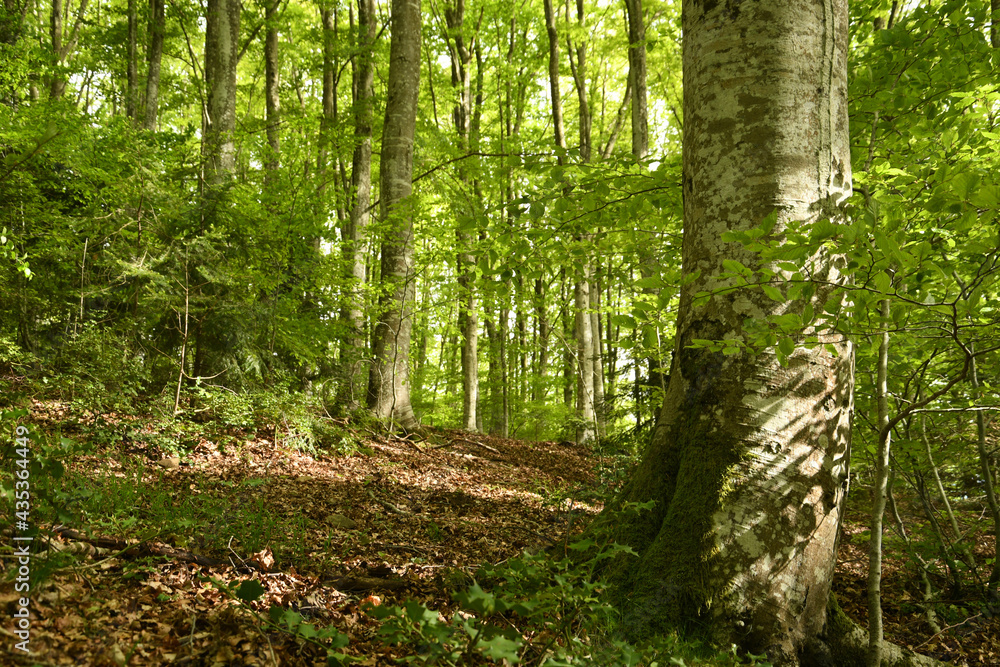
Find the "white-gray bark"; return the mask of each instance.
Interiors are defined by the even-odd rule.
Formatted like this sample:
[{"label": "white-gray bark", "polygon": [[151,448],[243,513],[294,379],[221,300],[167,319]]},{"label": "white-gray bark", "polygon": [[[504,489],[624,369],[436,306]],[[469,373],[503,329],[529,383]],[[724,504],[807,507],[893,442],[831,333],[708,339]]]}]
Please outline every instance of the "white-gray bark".
[{"label": "white-gray bark", "polygon": [[606,437],[606,411],[604,357],[602,350],[602,339],[600,310],[601,306],[600,287],[600,281],[596,279],[591,283],[589,292],[591,335],[591,346],[593,382],[594,407],[596,430],[596,435],[600,438]]},{"label": "white-gray bark", "polygon": [[629,80],[632,91],[631,117],[632,121],[632,154],[638,160],[644,159],[648,152],[647,70],[646,65],[645,24],[641,0],[625,0],[629,40],[628,58],[629,62]]},{"label": "white-gray bark", "polygon": [[[359,405],[362,392],[358,390],[364,377],[361,361],[366,345],[364,330],[364,301],[363,292],[366,279],[366,260],[365,231],[368,225],[371,200],[371,180],[374,73],[373,51],[377,34],[377,23],[374,0],[358,0],[358,50],[353,77],[354,125],[354,146],[351,177],[352,197],[345,244],[345,276],[350,294],[346,315],[349,333],[341,354],[345,375],[341,395],[343,401],[350,410]],[[333,111],[333,73],[331,64],[328,84],[324,83],[324,89],[330,88],[330,99],[324,106]],[[324,18],[324,32],[329,37],[332,33],[332,27],[328,27],[331,13],[327,9]],[[326,50],[332,51],[333,45],[331,40]],[[325,57],[332,63],[332,54]]]},{"label": "white-gray bark", "polygon": [[888,362],[890,338],[889,331],[890,301],[887,297],[881,301],[881,323],[883,328],[878,353],[876,375],[877,419],[878,435],[871,519],[871,536],[869,546],[869,568],[867,586],[867,594],[869,621],[868,634],[868,653],[866,663],[869,667],[880,667],[884,639],[880,593],[882,554],[882,532],[889,472],[891,439],[891,430],[889,426]]},{"label": "white-gray bark", "polygon": [[[461,223],[456,232],[458,248],[456,259],[459,289],[459,328],[462,339],[461,361],[462,365],[463,397],[462,428],[471,431],[477,430],[477,415],[479,380],[478,371],[478,310],[476,294],[476,258],[470,251],[474,236],[463,230]],[[451,84],[456,97],[452,116],[459,151],[468,151],[470,144],[470,127],[472,104],[471,75],[470,68],[472,53],[464,35],[465,0],[455,0],[453,4],[445,9],[447,31],[446,38],[449,48],[451,63]],[[463,185],[458,206],[461,215],[474,215],[475,199],[470,177],[464,161],[460,161],[457,169],[459,182]]]},{"label": "white-gray bark", "polygon": [[235,145],[237,64],[239,52],[240,0],[208,0],[206,12],[205,65],[204,71],[207,94],[203,120],[203,138],[204,178],[207,189],[213,190],[232,174],[235,168]]},{"label": "white-gray bark", "polygon": [[594,379],[593,334],[589,311],[590,305],[590,285],[588,268],[585,264],[581,269],[585,274],[577,278],[574,286],[575,318],[574,337],[576,341],[576,376],[577,380],[576,409],[577,426],[576,431],[576,440],[579,445],[592,441],[596,435],[596,421],[594,397]]},{"label": "white-gray bark", "polygon": [[[738,4],[684,0],[683,10],[684,56],[684,273],[698,276],[682,288],[673,364],[660,422],[623,499],[658,502],[652,513],[615,522],[622,535],[641,555],[622,575],[627,597],[623,610],[625,627],[639,635],[693,622],[710,629],[717,640],[736,643],[780,665],[795,665],[824,628],[849,459],[850,416],[853,406],[853,350],[849,343],[829,332],[815,332],[835,350],[799,348],[782,367],[775,354],[729,355],[691,346],[694,339],[740,339],[747,320],[803,311],[805,302],[776,303],[755,289],[729,292],[697,305],[693,295],[729,286],[720,269],[723,257],[759,267],[756,254],[722,241],[723,232],[753,228],[770,213],[778,211],[771,237],[780,238],[788,222],[841,217],[851,189],[847,94],[847,0],[763,0]],[[822,251],[810,259],[817,283],[810,305],[819,312],[831,285],[843,280],[836,269],[843,258]]]},{"label": "white-gray bark", "polygon": [[420,78],[421,0],[393,0],[391,11],[391,42],[386,104],[381,149],[380,176],[380,213],[386,223],[381,252],[381,279],[384,289],[373,325],[373,361],[369,376],[368,404],[378,418],[410,428],[416,425],[409,394],[409,352],[412,324],[412,312],[415,295],[415,277],[413,253],[413,216],[408,199],[412,191],[413,149]]}]

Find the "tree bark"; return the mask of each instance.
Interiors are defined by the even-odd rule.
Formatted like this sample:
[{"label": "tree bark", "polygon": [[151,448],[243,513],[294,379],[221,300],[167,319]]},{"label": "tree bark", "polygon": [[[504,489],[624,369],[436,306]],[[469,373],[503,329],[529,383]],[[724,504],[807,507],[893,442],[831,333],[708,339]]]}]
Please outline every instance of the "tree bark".
[{"label": "tree bark", "polygon": [[991,46],[996,49],[1000,49],[1000,0],[992,0],[990,5],[992,18],[991,21],[990,34]]},{"label": "tree bark", "polygon": [[380,164],[380,214],[387,224],[382,243],[381,258],[381,280],[385,288],[379,300],[378,319],[373,325],[373,362],[369,376],[368,404],[378,418],[397,423],[407,429],[417,425],[410,401],[409,384],[409,352],[415,284],[413,252],[413,216],[408,199],[412,191],[412,161],[420,76],[421,16],[420,0],[392,0],[390,58]]},{"label": "tree bark", "polygon": [[341,355],[345,373],[342,394],[349,409],[354,409],[360,404],[361,384],[363,377],[361,362],[366,345],[364,329],[364,304],[363,291],[366,279],[365,231],[368,225],[371,202],[371,178],[374,75],[373,51],[377,34],[376,8],[374,0],[358,0],[358,51],[353,81],[354,111],[354,148],[352,160],[352,196],[348,233],[345,239],[346,277],[350,292],[349,303],[346,311],[349,334]]},{"label": "tree bark", "polygon": [[80,0],[73,26],[68,37],[64,34],[63,21],[63,14],[66,10],[63,0],[52,0],[52,10],[50,16],[50,34],[55,70],[49,79],[50,99],[54,101],[60,100],[65,92],[67,80],[61,70],[70,60],[76,46],[89,0]]},{"label": "tree bark", "polygon": [[551,108],[552,113],[555,144],[560,151],[557,157],[559,164],[563,163],[562,149],[565,149],[565,138],[563,124],[562,109],[559,80],[559,46],[554,9],[552,0],[544,0],[544,9],[549,48],[548,69],[549,73]]},{"label": "tree bark", "polygon": [[871,514],[871,535],[869,547],[869,565],[867,587],[867,594],[869,621],[869,643],[866,663],[868,667],[880,667],[884,636],[883,629],[880,592],[882,557],[882,532],[889,473],[891,438],[891,429],[889,425],[888,362],[890,337],[888,329],[890,320],[890,299],[881,300],[881,322],[883,329],[878,353],[876,385],[878,438],[873,499]]},{"label": "tree bark", "polygon": [[601,318],[600,314],[601,302],[600,280],[596,275],[590,286],[589,297],[591,333],[591,342],[594,406],[596,433],[597,437],[602,438],[606,437],[606,410],[604,360],[602,349]]},{"label": "tree bark", "polygon": [[[683,1],[684,56],[684,274],[699,276],[682,288],[673,366],[660,420],[642,460],[619,501],[656,501],[652,511],[605,520],[615,538],[635,548],[640,557],[614,571],[626,630],[637,637],[681,627],[701,627],[711,639],[762,653],[775,665],[797,665],[824,630],[849,458],[850,418],[853,405],[853,347],[839,336],[823,331],[814,332],[835,352],[822,347],[796,349],[783,367],[773,352],[730,356],[691,346],[695,339],[720,340],[743,336],[744,321],[803,310],[805,301],[778,304],[755,290],[735,290],[696,305],[694,294],[728,286],[720,275],[723,256],[757,268],[758,256],[721,240],[724,231],[751,229],[776,209],[777,222],[770,235],[778,240],[791,220],[841,219],[851,188],[847,101],[847,0],[764,0],[741,4]],[[841,258],[823,250],[812,258],[818,281],[811,306],[821,308],[831,287],[843,281],[836,267]]]},{"label": "tree bark", "polygon": [[[457,172],[458,180],[464,187],[459,196],[466,201],[458,202],[459,222],[456,232],[458,250],[456,258],[459,293],[459,330],[462,340],[461,354],[463,395],[462,429],[476,431],[479,381],[478,372],[478,312],[475,280],[476,272],[476,258],[470,251],[474,238],[463,226],[462,219],[474,215],[475,197],[471,195],[472,188],[465,160],[458,162]],[[456,96],[452,117],[459,153],[469,151],[472,99],[470,64],[473,55],[463,34],[465,7],[465,0],[455,0],[453,4],[445,9],[446,36],[451,62],[451,83]]]},{"label": "tree bark", "polygon": [[266,137],[267,135],[268,150],[264,164],[265,185],[273,186],[279,166],[280,158],[280,115],[281,111],[279,90],[280,82],[279,78],[277,12],[281,0],[273,0],[265,5],[265,20],[266,24],[264,49],[265,69]]},{"label": "tree bark", "polygon": [[546,300],[546,285],[542,276],[535,279],[535,306],[538,335],[538,355],[537,374],[532,383],[532,402],[544,401],[547,393],[546,377],[548,370],[548,356],[549,324]]},{"label": "tree bark", "polygon": [[148,69],[145,92],[144,129],[154,131],[157,125],[159,87],[165,28],[164,0],[150,0],[149,43],[147,54]]},{"label": "tree bark", "polygon": [[[578,97],[578,110],[579,148],[581,162],[586,163],[590,161],[592,149],[591,131],[592,125],[592,118],[587,87],[587,44],[585,39],[579,40],[575,47],[571,37],[567,36],[567,49],[571,71]],[[583,0],[576,0],[577,16],[577,25],[582,34],[585,28],[585,15]],[[569,10],[567,1],[567,15]],[[574,61],[574,51],[576,57]]]},{"label": "tree bark", "polygon": [[[50,18],[50,34],[53,53],[55,57],[55,64],[57,68],[61,65],[61,58],[63,30],[62,26],[63,0],[52,0],[52,6]],[[66,83],[64,77],[58,72],[54,72],[50,82],[50,99],[56,101],[60,99],[64,93]]]},{"label": "tree bark", "polygon": [[240,0],[208,0],[206,14],[205,58],[205,74],[207,94],[203,122],[203,136],[204,180],[211,199],[220,185],[231,176],[235,168],[235,149],[234,136],[236,116],[236,89],[239,48]]},{"label": "tree bark", "polygon": [[565,267],[560,270],[560,313],[564,353],[563,354],[563,403],[569,409],[573,409],[575,404],[573,400],[575,385],[575,353],[569,342],[574,339],[574,329],[575,321],[570,318],[569,300],[576,297],[568,290]]},{"label": "tree bark", "polygon": [[138,119],[138,39],[137,0],[127,0],[127,28],[128,32],[126,86],[126,116],[135,123]]},{"label": "tree bark", "polygon": [[645,26],[641,0],[625,0],[629,40],[628,56],[629,66],[629,80],[632,91],[631,117],[632,121],[632,155],[639,162],[648,155],[648,125]]},{"label": "tree bark", "polygon": [[593,334],[589,310],[590,306],[590,286],[589,265],[580,266],[583,276],[577,277],[574,287],[575,314],[574,335],[576,342],[575,365],[577,385],[576,404],[577,427],[576,432],[576,443],[583,444],[591,442],[596,434],[596,422],[594,396],[594,379]]},{"label": "tree bark", "polygon": [[[976,411],[977,439],[977,450],[979,457],[980,469],[985,485],[987,501],[993,523],[995,544],[1000,544],[1000,509],[993,482],[993,472],[990,467],[989,454],[987,448],[987,438],[985,418],[983,411]],[[988,581],[991,594],[996,595],[1000,590],[1000,559],[995,558]],[[970,361],[970,378],[975,398],[980,399],[982,395],[978,376],[976,359],[974,355]],[[969,351],[974,353],[974,348]]]}]

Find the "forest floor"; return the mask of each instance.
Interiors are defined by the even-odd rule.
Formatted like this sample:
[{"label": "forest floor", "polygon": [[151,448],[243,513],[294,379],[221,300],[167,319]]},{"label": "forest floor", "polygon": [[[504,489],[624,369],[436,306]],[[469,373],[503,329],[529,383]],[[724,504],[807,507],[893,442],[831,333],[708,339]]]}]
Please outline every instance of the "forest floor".
[{"label": "forest floor", "polygon": [[[48,403],[32,412],[40,431],[62,430],[69,438],[103,440],[86,455],[74,456],[58,485],[85,526],[43,526],[32,568],[30,656],[15,650],[9,620],[0,627],[4,639],[0,663],[26,665],[327,665],[324,650],[294,634],[262,627],[263,611],[273,606],[293,610],[317,628],[335,627],[351,640],[342,650],[365,666],[390,665],[415,649],[390,645],[380,636],[372,605],[387,606],[414,600],[451,616],[459,608],[451,594],[468,586],[479,564],[506,562],[527,550],[566,549],[575,535],[601,508],[599,495],[628,471],[614,468],[620,461],[566,443],[522,441],[454,431],[434,431],[425,438],[403,438],[342,426],[355,439],[353,455],[312,455],[274,444],[275,434],[237,432],[191,439],[179,461],[165,454],[150,424],[90,416],[71,427],[65,409]],[[941,634],[932,633],[917,603],[919,591],[902,549],[888,550],[883,588],[887,638],[957,665],[1000,665],[1000,621],[969,600],[953,600]],[[834,586],[844,610],[857,621],[865,623],[866,546],[859,539],[865,518],[848,513]],[[0,607],[10,619],[21,594],[14,591],[11,556],[1,559]],[[243,604],[224,588],[250,579],[262,585],[257,600]],[[981,563],[994,556],[993,542],[981,536],[975,554]],[[987,525],[971,507],[962,512],[971,527]]]}]

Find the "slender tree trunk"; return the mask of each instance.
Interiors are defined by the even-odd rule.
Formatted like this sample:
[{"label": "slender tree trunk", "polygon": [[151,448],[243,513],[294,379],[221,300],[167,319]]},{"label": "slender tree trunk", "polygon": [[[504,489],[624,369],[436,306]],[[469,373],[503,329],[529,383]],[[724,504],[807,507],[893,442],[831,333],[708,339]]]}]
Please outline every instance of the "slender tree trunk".
[{"label": "slender tree trunk", "polygon": [[510,428],[510,385],[508,367],[509,315],[509,308],[506,303],[499,308],[500,322],[498,334],[498,343],[501,398],[500,412],[499,435],[505,438],[509,436]]},{"label": "slender tree trunk", "polygon": [[915,470],[913,476],[913,485],[916,490],[926,517],[937,542],[941,559],[946,565],[953,590],[959,590],[961,581],[961,573],[960,568],[952,553],[951,545],[944,532],[938,519],[931,495],[927,488],[927,484],[922,471]]},{"label": "slender tree trunk", "polygon": [[145,92],[144,126],[145,130],[155,131],[157,126],[160,75],[165,29],[164,0],[150,0],[149,43],[147,54],[147,62],[148,68]]},{"label": "slender tree trunk", "polygon": [[[347,310],[348,339],[342,350],[342,364],[345,368],[344,397],[349,410],[360,405],[361,387],[364,377],[361,361],[366,347],[364,328],[364,301],[363,292],[366,279],[366,258],[365,237],[371,203],[371,177],[374,77],[373,51],[377,34],[377,20],[374,0],[358,0],[358,51],[354,73],[354,149],[352,161],[352,201],[350,209],[349,232],[345,240],[346,278],[351,293]],[[333,106],[331,101],[324,106]],[[330,86],[332,90],[332,71]],[[329,58],[332,63],[332,52]]]},{"label": "slender tree trunk", "polygon": [[967,543],[963,541],[962,532],[956,516],[942,482],[939,469],[934,459],[931,442],[927,435],[925,415],[920,414],[920,422],[921,440],[924,446],[930,470],[932,472],[938,497],[943,505],[955,539],[955,549],[962,557],[967,566],[974,571],[976,567],[976,562],[973,554]]},{"label": "slender tree trunk", "polygon": [[[578,421],[577,442],[582,443],[592,440],[601,430],[597,417],[597,397],[596,376],[599,371],[595,366],[595,361],[600,362],[595,350],[596,338],[590,311],[593,269],[589,262],[584,262],[576,276],[574,290],[576,308],[574,334],[577,350],[577,406],[576,417]],[[575,46],[572,38],[567,35],[567,52],[578,101],[579,150],[581,163],[589,163],[592,150],[592,121],[587,84],[587,44],[585,39],[579,39]],[[577,26],[581,34],[585,29],[584,0],[576,0]],[[582,243],[590,242],[590,235],[581,235],[578,240]],[[566,11],[568,20],[569,4],[567,0]]]},{"label": "slender tree trunk", "polygon": [[886,492],[889,475],[891,432],[889,425],[888,367],[890,300],[884,298],[881,302],[881,321],[883,329],[878,353],[876,386],[878,439],[871,519],[871,536],[869,548],[869,567],[867,587],[869,623],[869,644],[867,662],[867,667],[880,667],[882,646],[884,640],[880,592],[882,557],[882,539],[883,519],[886,503]]},{"label": "slender tree trunk", "polygon": [[[590,108],[587,84],[587,41],[581,38],[574,48],[572,37],[567,36],[568,57],[578,99],[578,120],[580,161],[586,163],[590,161],[592,150],[592,116]],[[577,27],[582,34],[585,30],[585,21],[584,0],[576,0],[577,16]],[[567,0],[567,20],[569,9]]]},{"label": "slender tree trunk", "polygon": [[127,81],[126,98],[126,115],[134,124],[138,119],[138,31],[137,0],[127,0],[127,40],[127,68],[126,77]]},{"label": "slender tree trunk", "polygon": [[994,49],[1000,49],[1000,0],[991,0],[991,15],[992,15],[990,31],[990,36],[991,44]]},{"label": "slender tree trunk", "polygon": [[927,563],[919,553],[914,548],[899,514],[894,498],[893,491],[896,471],[894,467],[890,472],[887,488],[887,504],[898,534],[904,542],[911,559],[917,566],[920,572],[921,582],[923,586],[923,599],[926,604],[925,609],[925,618],[934,633],[941,633],[941,628],[937,621],[933,603],[933,587],[929,577]]},{"label": "slender tree trunk", "polygon": [[549,324],[546,300],[546,285],[542,276],[535,279],[535,306],[538,335],[538,356],[537,373],[533,382],[532,397],[533,402],[544,401],[547,393],[548,353],[549,331]]},{"label": "slender tree trunk", "polygon": [[499,410],[497,406],[500,380],[499,375],[499,337],[495,323],[495,316],[494,305],[490,299],[488,303],[484,303],[484,324],[486,331],[488,345],[487,360],[486,398],[480,411],[480,417],[481,421],[479,425],[480,430],[484,429],[491,434],[496,434],[500,423]]},{"label": "slender tree trunk", "polygon": [[[641,0],[625,0],[629,39],[629,80],[633,89],[632,112],[632,156],[638,163],[648,156],[647,68],[646,67],[645,26]],[[666,391],[666,385],[658,342],[660,337],[659,328],[652,325],[654,332],[649,338],[657,341],[657,351],[646,358],[649,374],[648,386],[653,390],[653,396]],[[649,243],[639,243],[639,262],[640,274],[643,279],[651,278],[659,274],[659,268]],[[641,287],[642,294],[658,299],[660,289],[652,286]]]},{"label": "slender tree trunk", "polygon": [[[671,379],[653,438],[620,501],[657,501],[652,511],[605,520],[615,540],[629,544],[640,554],[613,572],[622,601],[623,625],[634,636],[697,625],[715,639],[766,655],[774,665],[808,664],[816,659],[825,623],[849,459],[850,416],[853,403],[853,349],[835,332],[814,332],[835,350],[798,348],[783,366],[773,352],[730,356],[691,346],[695,339],[721,340],[743,335],[744,321],[793,311],[801,305],[776,304],[755,290],[738,290],[695,304],[695,293],[728,286],[721,274],[722,257],[759,267],[757,255],[722,241],[722,232],[751,229],[776,209],[779,215],[769,238],[780,239],[788,222],[840,216],[850,193],[850,147],[847,113],[847,0],[764,0],[740,5],[684,0],[684,272],[698,277],[682,288]],[[834,255],[818,255],[810,260],[818,270],[813,308],[823,305],[833,285],[842,284]]]},{"label": "slender tree trunk", "polygon": [[[985,484],[987,501],[993,523],[995,544],[1000,545],[1000,508],[993,483],[993,473],[990,467],[989,454],[987,450],[986,427],[983,411],[976,411],[977,447],[979,457],[981,474]],[[995,558],[988,581],[993,595],[1000,594],[1000,558]],[[970,376],[974,394],[977,399],[981,397],[981,392],[977,369],[977,362],[974,355],[970,363]],[[997,11],[995,3],[993,11]],[[974,353],[974,348],[969,351]]]},{"label": "slender tree trunk", "polygon": [[589,295],[590,318],[592,337],[591,345],[592,359],[594,406],[596,429],[598,438],[606,438],[605,407],[606,409],[605,388],[604,359],[602,351],[601,317],[600,312],[601,305],[600,294],[600,280],[596,276],[590,286]]},{"label": "slender tree trunk", "polygon": [[638,162],[646,158],[648,151],[648,128],[645,23],[642,6],[642,0],[625,0],[629,40],[628,56],[629,66],[629,80],[632,90],[631,118],[632,122],[632,155]]},{"label": "slender tree trunk", "polygon": [[[239,0],[208,0],[206,8],[206,23],[204,57],[204,71],[206,94],[203,112],[202,147],[203,172],[202,183],[202,231],[219,221],[220,202],[235,172],[236,164],[235,140],[237,67],[239,56],[239,34],[241,5]],[[194,374],[196,378],[218,373],[216,365],[217,357],[222,347],[220,336],[222,324],[210,305],[196,310]],[[196,296],[203,291],[196,287]]]},{"label": "slender tree trunk", "polygon": [[[62,64],[61,59],[63,36],[63,0],[52,0],[52,5],[50,17],[50,35],[53,53],[55,57],[55,64],[57,68]],[[52,73],[50,84],[50,99],[55,101],[60,100],[65,91],[66,80],[59,71]]]},{"label": "slender tree trunk", "polygon": [[268,150],[264,164],[265,186],[273,187],[278,171],[280,160],[280,115],[281,111],[279,90],[280,84],[280,74],[278,58],[278,40],[277,11],[281,0],[272,0],[265,5],[265,20],[266,24],[264,52],[265,66],[265,75],[266,131]]},{"label": "slender tree trunk", "polygon": [[555,14],[552,0],[544,0],[544,9],[549,48],[549,55],[548,64],[551,106],[555,144],[560,151],[557,157],[559,164],[563,164],[563,157],[562,152],[565,148],[565,138],[563,126],[562,107],[559,82],[559,45]]},{"label": "slender tree trunk", "polygon": [[[456,230],[458,252],[456,257],[459,288],[459,331],[462,338],[462,369],[463,401],[462,428],[471,431],[476,431],[478,395],[478,315],[475,280],[476,272],[476,258],[470,251],[475,236],[466,231],[462,219],[475,215],[473,208],[475,199],[471,194],[471,177],[464,161],[460,161],[457,168],[458,181],[465,187],[459,196],[466,199],[458,204],[459,223]],[[447,31],[445,35],[451,57],[451,81],[456,100],[452,115],[459,153],[469,150],[472,99],[470,66],[472,54],[463,34],[465,5],[464,0],[456,0],[445,11]]]},{"label": "slender tree trunk", "polygon": [[560,313],[562,328],[562,339],[564,351],[563,356],[563,378],[564,382],[563,393],[564,405],[570,409],[574,408],[575,371],[576,364],[575,353],[569,342],[574,339],[574,329],[575,321],[571,319],[569,303],[571,298],[575,298],[568,288],[565,268],[561,268],[560,277]]},{"label": "slender tree trunk", "polygon": [[206,14],[205,58],[205,74],[207,94],[203,122],[203,157],[205,161],[204,178],[210,200],[214,200],[216,191],[235,171],[235,144],[237,67],[239,52],[240,0],[208,0]]},{"label": "slender tree trunk", "polygon": [[527,401],[528,393],[527,383],[528,375],[528,348],[527,315],[525,311],[525,304],[526,300],[523,273],[519,270],[517,274],[515,300],[515,326],[517,331],[516,346],[518,390],[516,397],[517,406],[522,406]]},{"label": "slender tree trunk", "polygon": [[373,362],[369,377],[368,404],[378,418],[398,423],[407,429],[417,425],[410,401],[409,386],[409,352],[415,284],[413,257],[413,216],[411,206],[413,149],[420,78],[421,11],[420,0],[392,0],[390,58],[380,166],[380,212],[387,225],[382,241],[381,264],[381,280],[385,290],[379,300],[378,319],[373,325]]},{"label": "slender tree trunk", "polygon": [[576,413],[577,420],[576,439],[578,444],[588,443],[594,439],[596,432],[594,401],[594,378],[593,335],[589,311],[590,303],[590,281],[586,271],[590,267],[583,266],[584,275],[577,278],[574,288],[575,316],[574,337],[576,341],[576,363],[575,367],[577,382]]}]

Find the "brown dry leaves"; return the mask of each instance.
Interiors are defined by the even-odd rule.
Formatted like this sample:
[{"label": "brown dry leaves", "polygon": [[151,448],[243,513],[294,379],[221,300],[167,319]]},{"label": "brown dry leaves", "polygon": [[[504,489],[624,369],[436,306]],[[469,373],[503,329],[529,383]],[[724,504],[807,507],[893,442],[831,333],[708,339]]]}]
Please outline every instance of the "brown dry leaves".
[{"label": "brown dry leaves", "polygon": [[[307,621],[321,627],[334,626],[352,639],[345,651],[363,659],[362,665],[393,664],[401,649],[383,645],[375,635],[377,623],[362,611],[362,599],[391,605],[409,597],[441,609],[452,608],[451,589],[464,584],[457,570],[472,571],[478,563],[502,561],[524,551],[558,544],[601,508],[571,500],[573,486],[594,482],[593,461],[579,448],[553,443],[533,443],[455,432],[436,432],[430,442],[416,443],[390,436],[364,438],[373,456],[313,457],[276,446],[267,438],[252,438],[224,453],[204,438],[179,468],[156,473],[148,482],[169,485],[171,494],[207,493],[212,481],[235,482],[230,504],[261,503],[273,517],[308,517],[300,534],[280,536],[285,542],[294,540],[296,557],[277,560],[278,543],[252,553],[241,553],[238,546],[228,552],[202,553],[197,533],[177,546],[231,564],[210,569],[175,557],[138,562],[127,557],[108,558],[108,551],[77,541],[93,555],[81,565],[51,574],[40,590],[32,590],[31,660],[14,653],[13,640],[5,641],[0,662],[15,664],[92,665],[190,664],[195,665],[326,665],[323,651],[286,634],[263,627],[207,579],[234,585],[249,578],[259,581],[266,592],[253,606],[263,614],[273,605],[297,611]],[[74,465],[84,474],[97,474],[96,466],[108,466],[107,459],[85,457]],[[0,608],[13,610],[16,595],[10,583],[0,588]],[[164,544],[150,543],[145,552],[174,554]],[[239,527],[228,526],[239,545]],[[144,455],[155,463],[160,454],[152,451]],[[249,486],[238,484],[246,480],[262,480]]]}]

